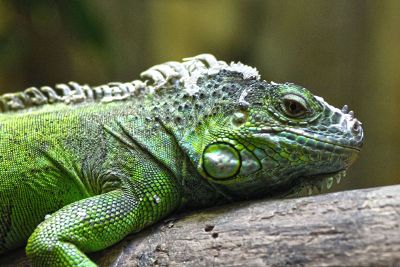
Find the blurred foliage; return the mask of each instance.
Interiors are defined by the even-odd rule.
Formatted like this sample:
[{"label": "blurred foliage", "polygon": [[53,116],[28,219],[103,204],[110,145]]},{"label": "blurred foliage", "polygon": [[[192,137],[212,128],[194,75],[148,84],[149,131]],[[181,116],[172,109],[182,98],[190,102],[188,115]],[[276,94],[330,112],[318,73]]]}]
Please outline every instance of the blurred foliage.
[{"label": "blurred foliage", "polygon": [[126,81],[136,79],[141,71],[154,64],[169,60],[178,60],[184,57],[206,52],[215,54],[218,58],[229,61],[238,60],[257,67],[265,79],[279,82],[290,81],[303,85],[338,107],[348,104],[363,123],[366,134],[365,148],[359,160],[351,170],[348,178],[333,190],[338,190],[400,183],[399,160],[400,132],[398,102],[400,98],[400,54],[398,49],[400,41],[400,0],[347,0],[325,1],[314,0],[258,1],[209,0],[189,1],[180,0],[154,1],[61,0],[57,1],[41,0],[1,0],[0,5],[0,86],[3,92],[20,90],[29,86],[51,84],[72,80],[97,84],[115,80]]}]

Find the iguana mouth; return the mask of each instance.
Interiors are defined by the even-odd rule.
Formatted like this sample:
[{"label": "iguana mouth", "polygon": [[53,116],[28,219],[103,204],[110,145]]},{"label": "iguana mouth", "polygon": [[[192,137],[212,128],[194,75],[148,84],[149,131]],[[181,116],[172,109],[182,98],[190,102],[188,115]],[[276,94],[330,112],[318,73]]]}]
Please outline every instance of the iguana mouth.
[{"label": "iguana mouth", "polygon": [[313,175],[307,175],[298,177],[293,180],[288,184],[283,185],[280,189],[276,188],[275,191],[281,193],[277,193],[278,196],[283,197],[302,197],[311,195],[314,193],[321,193],[325,191],[330,189],[335,183],[339,184],[342,178],[346,177],[346,168],[338,171]]},{"label": "iguana mouth", "polygon": [[333,147],[338,147],[342,148],[346,150],[354,150],[360,153],[361,149],[362,143],[356,141],[351,144],[344,144],[339,141],[335,142],[335,138],[326,136],[316,133],[312,133],[300,129],[292,128],[284,128],[284,129],[277,127],[270,127],[268,128],[264,128],[255,130],[253,134],[260,136],[267,134],[270,135],[276,133],[278,136],[280,132],[289,136],[286,137],[290,138],[290,136],[301,136],[308,139],[315,141],[315,143],[322,143],[327,145],[331,145],[333,150]]},{"label": "iguana mouth", "polygon": [[318,142],[334,146],[337,146],[346,149],[360,151],[361,149],[360,145],[357,143],[353,145],[350,144],[348,145],[338,142],[328,136],[321,135],[317,133],[310,133],[307,131],[300,130],[294,129],[288,128],[290,129],[285,129],[284,133],[285,132],[290,133],[295,135],[299,135],[309,139],[311,139],[317,142]]}]

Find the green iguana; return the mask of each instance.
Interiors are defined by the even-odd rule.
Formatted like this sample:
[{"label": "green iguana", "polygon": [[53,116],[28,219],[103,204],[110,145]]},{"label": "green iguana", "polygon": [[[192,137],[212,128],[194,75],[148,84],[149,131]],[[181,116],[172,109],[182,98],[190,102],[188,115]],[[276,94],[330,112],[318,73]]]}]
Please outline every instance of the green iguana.
[{"label": "green iguana", "polygon": [[169,62],[152,67],[141,74],[142,80],[124,83],[113,83],[92,87],[72,82],[51,87],[29,88],[21,92],[5,94],[0,97],[0,228],[0,254],[26,244],[26,252],[34,266],[96,266],[84,253],[101,250],[138,231],[179,209],[206,207],[241,199],[284,196],[295,193],[304,188],[331,186],[336,178],[338,183],[345,171],[355,160],[363,142],[363,131],[360,123],[346,105],[340,110],[329,105],[321,98],[313,95],[303,87],[289,83],[278,84],[261,80],[256,69],[239,63],[224,63],[207,53],[178,62]]}]

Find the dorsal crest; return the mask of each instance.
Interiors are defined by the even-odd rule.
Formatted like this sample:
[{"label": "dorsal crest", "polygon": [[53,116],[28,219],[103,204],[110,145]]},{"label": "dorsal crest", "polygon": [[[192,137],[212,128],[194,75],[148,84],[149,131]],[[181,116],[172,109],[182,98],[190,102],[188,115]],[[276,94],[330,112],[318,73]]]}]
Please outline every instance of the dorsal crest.
[{"label": "dorsal crest", "polygon": [[56,103],[72,104],[86,102],[98,102],[105,103],[124,100],[142,94],[152,94],[162,89],[168,84],[179,82],[183,83],[185,90],[190,94],[195,94],[199,89],[196,84],[199,77],[206,75],[210,75],[215,74],[224,69],[241,73],[244,79],[253,78],[259,79],[259,73],[255,68],[245,65],[239,62],[227,64],[226,62],[217,60],[212,54],[201,54],[194,57],[186,58],[181,62],[172,61],[156,65],[141,73],[142,80],[135,80],[131,82],[113,82],[93,87],[86,84],[82,85],[75,82],[71,82],[64,84],[58,84],[53,87],[48,86],[36,87],[31,87],[19,92],[3,94],[0,98],[0,108],[1,112],[5,112],[25,109],[30,107]]}]

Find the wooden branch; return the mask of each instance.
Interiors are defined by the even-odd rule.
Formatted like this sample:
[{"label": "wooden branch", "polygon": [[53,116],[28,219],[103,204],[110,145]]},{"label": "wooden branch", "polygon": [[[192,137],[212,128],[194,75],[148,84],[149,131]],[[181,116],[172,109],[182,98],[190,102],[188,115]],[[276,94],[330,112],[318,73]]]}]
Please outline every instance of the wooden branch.
[{"label": "wooden branch", "polygon": [[[400,266],[400,185],[341,192],[302,198],[279,200],[261,200],[234,204],[182,215],[181,219],[169,219],[136,235],[132,235],[110,249],[90,255],[100,266],[278,266]],[[13,256],[4,256],[0,261],[0,266],[24,266],[26,259],[17,259],[18,252]]]}]

